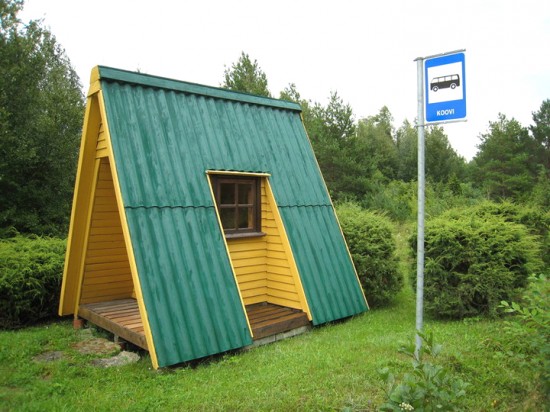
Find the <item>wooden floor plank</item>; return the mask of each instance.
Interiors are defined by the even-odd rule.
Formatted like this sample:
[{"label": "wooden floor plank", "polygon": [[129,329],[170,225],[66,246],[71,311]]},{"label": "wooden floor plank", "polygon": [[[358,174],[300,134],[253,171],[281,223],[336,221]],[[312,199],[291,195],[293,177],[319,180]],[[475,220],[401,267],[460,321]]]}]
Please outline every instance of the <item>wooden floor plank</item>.
[{"label": "wooden floor plank", "polygon": [[262,321],[263,320],[272,318],[274,319],[280,316],[282,316],[289,313],[293,313],[289,310],[281,309],[278,310],[269,312],[265,312],[258,314],[256,314],[249,316],[249,321],[252,322]]},{"label": "wooden floor plank", "polygon": [[[83,318],[142,348],[148,349],[137,301],[133,299],[120,300],[82,305],[80,306],[78,315]],[[121,309],[122,313],[117,315],[116,307]],[[108,313],[112,316],[104,316],[104,313]],[[129,328],[125,323],[133,326]],[[127,321],[120,322],[125,319]]]},{"label": "wooden floor plank", "polygon": [[122,310],[112,309],[108,311],[95,311],[98,313],[104,316],[111,316],[115,315],[128,314],[135,313],[136,309],[138,309],[137,304],[135,307],[123,309]]},{"label": "wooden floor plank", "polygon": [[129,314],[125,314],[117,315],[105,316],[109,319],[116,322],[122,323],[130,321],[139,320],[141,321],[141,317],[139,313],[135,313]]},{"label": "wooden floor plank", "polygon": [[95,311],[100,310],[104,308],[108,308],[121,307],[130,304],[130,306],[137,305],[137,302],[133,299],[120,299],[118,300],[111,301],[92,303],[86,304],[86,307],[87,306],[94,309]]},{"label": "wooden floor plank", "polygon": [[309,325],[310,323],[305,313],[299,310],[267,303],[260,303],[246,306],[247,315],[252,329],[254,340],[260,339],[269,336],[288,331],[299,327]]},{"label": "wooden floor plank", "polygon": [[250,319],[256,319],[263,318],[276,317],[282,314],[284,314],[294,312],[300,312],[302,311],[297,311],[290,308],[288,308],[277,306],[272,307],[269,311],[256,312],[248,313],[249,320]]},{"label": "wooden floor plank", "polygon": [[285,322],[285,321],[297,318],[301,318],[303,314],[295,313],[290,313],[276,319],[268,319],[254,324],[254,328],[259,328],[272,324],[280,322]]},{"label": "wooden floor plank", "polygon": [[247,306],[246,308],[248,319],[253,318],[257,316],[261,316],[263,314],[271,312],[273,309],[272,307],[263,305],[263,306],[255,307],[251,307]]}]

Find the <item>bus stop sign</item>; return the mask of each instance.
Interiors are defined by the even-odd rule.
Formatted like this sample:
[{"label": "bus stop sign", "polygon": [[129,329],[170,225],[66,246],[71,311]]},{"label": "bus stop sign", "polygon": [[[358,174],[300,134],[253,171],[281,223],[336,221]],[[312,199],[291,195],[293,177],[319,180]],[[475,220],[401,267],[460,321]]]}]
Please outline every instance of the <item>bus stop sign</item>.
[{"label": "bus stop sign", "polygon": [[433,123],[466,120],[466,90],[465,67],[465,56],[463,52],[428,58],[424,61],[424,75],[425,111],[426,123]]}]

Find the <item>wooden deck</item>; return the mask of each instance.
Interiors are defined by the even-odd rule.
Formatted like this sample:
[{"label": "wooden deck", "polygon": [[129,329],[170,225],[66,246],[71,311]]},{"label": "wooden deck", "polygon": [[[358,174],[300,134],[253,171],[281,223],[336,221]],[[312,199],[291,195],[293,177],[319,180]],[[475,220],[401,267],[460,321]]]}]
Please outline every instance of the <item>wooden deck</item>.
[{"label": "wooden deck", "polygon": [[299,310],[272,304],[268,303],[260,303],[246,306],[247,315],[253,332],[254,341],[260,339],[304,326],[309,325],[310,323],[305,313]]},{"label": "wooden deck", "polygon": [[[144,349],[148,349],[137,301],[133,299],[124,299],[105,302],[80,305],[78,316]],[[295,329],[310,324],[306,314],[299,310],[267,303],[260,303],[246,306],[246,311],[253,333],[254,340],[260,339]]]},{"label": "wooden deck", "polygon": [[127,341],[147,350],[148,348],[143,326],[136,299],[122,299],[111,301],[98,303],[86,304],[80,306],[78,315],[82,318],[87,320],[104,329],[109,331]]}]

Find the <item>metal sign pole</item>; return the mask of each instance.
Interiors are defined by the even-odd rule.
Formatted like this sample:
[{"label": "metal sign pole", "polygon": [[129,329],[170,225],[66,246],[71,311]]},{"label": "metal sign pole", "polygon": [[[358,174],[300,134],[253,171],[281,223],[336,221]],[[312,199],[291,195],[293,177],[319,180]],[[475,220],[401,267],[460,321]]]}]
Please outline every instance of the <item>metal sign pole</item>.
[{"label": "metal sign pole", "polygon": [[425,190],[425,140],[424,101],[424,70],[423,66],[424,58],[417,58],[417,102],[418,112],[417,116],[418,146],[418,200],[417,229],[417,279],[416,302],[416,331],[417,329],[415,352],[418,356],[422,342],[418,332],[421,332],[423,328],[423,306],[424,284],[424,218]]}]

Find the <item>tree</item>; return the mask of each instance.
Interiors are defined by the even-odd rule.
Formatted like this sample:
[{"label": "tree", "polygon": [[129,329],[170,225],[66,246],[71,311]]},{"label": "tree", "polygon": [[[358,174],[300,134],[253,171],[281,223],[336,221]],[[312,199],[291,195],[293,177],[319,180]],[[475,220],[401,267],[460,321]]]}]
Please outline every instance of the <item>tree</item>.
[{"label": "tree", "polygon": [[83,99],[79,80],[63,50],[57,43],[55,37],[36,20],[24,25],[15,17],[24,4],[19,0],[0,0],[0,17],[1,21],[0,38],[0,228],[13,227],[22,232],[57,234],[65,233],[68,224],[83,113]]},{"label": "tree", "polygon": [[331,92],[328,103],[325,107],[318,103],[308,106],[308,113],[304,117],[307,130],[319,165],[333,199],[351,198],[360,199],[369,189],[369,179],[372,173],[369,163],[364,161],[367,151],[367,146],[357,137],[353,111],[349,104],[345,104],[342,98],[335,92]]},{"label": "tree", "polygon": [[481,142],[478,146],[479,150],[473,160],[474,168],[474,176],[479,185],[483,187],[491,198],[506,198],[521,200],[531,192],[535,182],[537,169],[534,159],[534,140],[530,137],[527,129],[514,119],[508,120],[505,115],[499,114],[498,121],[490,122],[488,132],[480,136]]},{"label": "tree", "polygon": [[465,173],[465,159],[457,154],[450,144],[447,136],[442,128],[438,126],[428,127],[426,134],[426,177],[433,182],[446,183],[453,177],[464,177]]},{"label": "tree", "polygon": [[397,178],[406,182],[415,181],[417,180],[417,157],[418,136],[416,128],[407,120],[405,120],[400,128],[396,132],[396,143],[398,158],[398,163]]},{"label": "tree", "polygon": [[357,134],[359,139],[363,140],[368,149],[368,157],[363,160],[370,163],[372,168],[379,171],[386,179],[391,180],[395,179],[398,174],[398,155],[396,143],[394,137],[393,118],[388,108],[385,106],[381,108],[378,114],[359,121]]},{"label": "tree", "polygon": [[354,119],[353,110],[349,104],[344,104],[343,100],[336,91],[330,93],[329,103],[321,112],[326,130],[326,132],[331,138],[339,140],[350,138],[355,135],[356,128]]},{"label": "tree", "polygon": [[[466,166],[465,159],[457,154],[450,144],[447,136],[442,128],[437,126],[431,126],[426,129],[425,138],[425,167],[426,179],[432,182],[443,183],[448,183],[450,179],[464,178],[466,171]],[[413,181],[417,179],[417,173],[418,167],[417,163],[418,139],[418,134],[416,129],[406,120],[401,127],[397,130],[396,136],[396,140],[398,156],[398,178],[407,181]]]},{"label": "tree", "polygon": [[237,63],[233,63],[230,68],[226,68],[224,72],[224,80],[222,87],[227,88],[231,90],[243,92],[262,96],[271,97],[268,86],[267,76],[259,66],[257,60],[252,62],[248,54],[242,52],[242,53]]},{"label": "tree", "polygon": [[321,122],[314,114],[312,109],[315,105],[310,100],[306,100],[302,98],[294,83],[291,83],[281,91],[279,98],[283,100],[291,101],[297,103],[301,106],[302,112],[302,118],[307,132],[310,137],[318,134],[317,130]]},{"label": "tree", "polygon": [[534,125],[530,126],[530,130],[536,143],[536,152],[537,162],[544,167],[547,177],[550,178],[550,99],[546,99],[541,105],[540,109],[536,112],[533,113],[533,119]]}]

